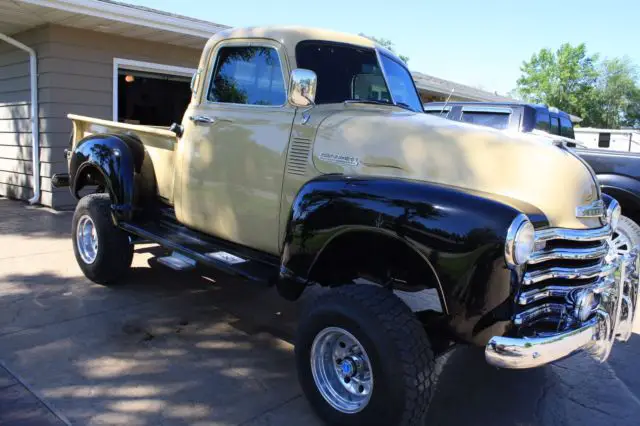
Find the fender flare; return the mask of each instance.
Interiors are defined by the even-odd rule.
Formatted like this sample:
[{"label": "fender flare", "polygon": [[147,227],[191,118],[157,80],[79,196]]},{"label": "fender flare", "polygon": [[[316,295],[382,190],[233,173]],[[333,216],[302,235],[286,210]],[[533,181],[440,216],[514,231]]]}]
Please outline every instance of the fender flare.
[{"label": "fender flare", "polygon": [[77,143],[72,152],[69,166],[70,176],[70,188],[72,193],[76,198],[80,198],[79,192],[87,183],[87,175],[93,172],[99,173],[100,177],[111,197],[112,203],[112,210],[116,220],[130,220],[133,214],[136,191],[136,177],[142,172],[145,155],[144,146],[136,137],[128,135],[100,134],[95,134],[82,139]]}]

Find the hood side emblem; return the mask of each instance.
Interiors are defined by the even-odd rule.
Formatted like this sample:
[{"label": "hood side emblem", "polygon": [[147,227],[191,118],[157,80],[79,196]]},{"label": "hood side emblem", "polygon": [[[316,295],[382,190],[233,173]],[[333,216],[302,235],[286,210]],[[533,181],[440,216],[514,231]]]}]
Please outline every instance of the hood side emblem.
[{"label": "hood side emblem", "polygon": [[576,207],[576,218],[582,218],[605,217],[605,208],[603,200],[596,200],[591,203],[584,205]]},{"label": "hood side emblem", "polygon": [[359,166],[360,162],[359,158],[347,155],[341,154],[323,152],[319,154],[320,159],[327,162],[343,165],[352,166]]}]

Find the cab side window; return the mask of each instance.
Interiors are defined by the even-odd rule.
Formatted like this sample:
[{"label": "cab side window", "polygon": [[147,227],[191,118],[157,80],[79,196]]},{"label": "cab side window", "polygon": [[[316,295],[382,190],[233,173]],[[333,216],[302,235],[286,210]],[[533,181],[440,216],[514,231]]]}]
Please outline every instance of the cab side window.
[{"label": "cab side window", "polygon": [[549,132],[550,128],[550,118],[549,113],[543,110],[537,110],[535,118],[536,122],[535,124],[535,128],[540,130],[542,131]]},{"label": "cab side window", "polygon": [[560,119],[560,135],[568,138],[575,139],[575,137],[572,122],[568,118],[562,117]]},{"label": "cab side window", "polygon": [[228,46],[219,49],[207,98],[210,102],[271,106],[280,106],[286,103],[286,93],[283,75],[277,51],[273,47],[251,46]]},{"label": "cab side window", "polygon": [[560,135],[560,127],[559,118],[556,116],[552,116],[550,122],[550,132],[551,134]]}]

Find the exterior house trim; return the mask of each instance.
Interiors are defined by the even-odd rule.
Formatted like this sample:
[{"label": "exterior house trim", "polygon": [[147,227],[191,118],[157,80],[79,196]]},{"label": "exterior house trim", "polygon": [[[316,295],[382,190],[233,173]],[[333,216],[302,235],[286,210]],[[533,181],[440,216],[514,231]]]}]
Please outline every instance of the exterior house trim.
[{"label": "exterior house trim", "polygon": [[212,34],[229,27],[191,18],[182,17],[170,14],[160,13],[156,10],[149,10],[111,2],[95,0],[21,0],[25,3],[85,15],[152,28],[158,30],[162,30],[209,39]]}]

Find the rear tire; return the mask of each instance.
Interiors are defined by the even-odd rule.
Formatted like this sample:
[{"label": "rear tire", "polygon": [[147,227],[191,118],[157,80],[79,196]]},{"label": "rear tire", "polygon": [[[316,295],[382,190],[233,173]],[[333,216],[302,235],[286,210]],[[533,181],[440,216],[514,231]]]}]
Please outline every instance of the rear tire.
[{"label": "rear tire", "polygon": [[123,277],[129,269],[133,258],[133,248],[126,233],[114,225],[111,216],[111,202],[108,194],[91,194],[81,199],[76,207],[72,222],[72,236],[74,253],[79,266],[86,277],[99,284],[110,284],[114,283]]},{"label": "rear tire", "polygon": [[[391,425],[410,426],[421,425],[430,401],[435,367],[434,356],[424,328],[407,306],[389,290],[370,285],[347,285],[332,289],[316,298],[301,316],[295,347],[296,360],[299,379],[304,393],[317,414],[328,424],[344,426],[387,426]],[[354,376],[356,384],[365,384],[349,391],[348,385],[354,382]],[[339,337],[333,340],[326,337],[332,333]],[[351,348],[347,354],[341,347]],[[343,368],[347,360],[350,364]],[[318,374],[319,370],[327,373]]]}]

